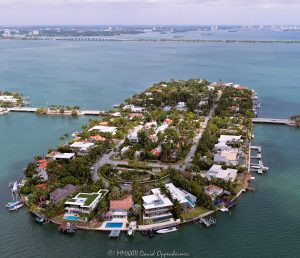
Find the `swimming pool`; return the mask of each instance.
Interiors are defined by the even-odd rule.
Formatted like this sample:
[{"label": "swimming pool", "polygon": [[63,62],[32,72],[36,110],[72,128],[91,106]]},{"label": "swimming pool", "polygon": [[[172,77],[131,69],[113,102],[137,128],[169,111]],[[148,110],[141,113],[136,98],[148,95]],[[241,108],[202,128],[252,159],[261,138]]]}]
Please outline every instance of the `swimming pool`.
[{"label": "swimming pool", "polygon": [[107,222],[105,226],[107,228],[122,228],[123,224],[124,223],[111,222]]},{"label": "swimming pool", "polygon": [[189,205],[193,208],[196,206],[194,202],[188,197],[186,197],[186,199],[189,203]]},{"label": "swimming pool", "polygon": [[74,215],[66,215],[68,216],[64,216],[65,221],[66,220],[75,221],[79,219],[79,217]]}]

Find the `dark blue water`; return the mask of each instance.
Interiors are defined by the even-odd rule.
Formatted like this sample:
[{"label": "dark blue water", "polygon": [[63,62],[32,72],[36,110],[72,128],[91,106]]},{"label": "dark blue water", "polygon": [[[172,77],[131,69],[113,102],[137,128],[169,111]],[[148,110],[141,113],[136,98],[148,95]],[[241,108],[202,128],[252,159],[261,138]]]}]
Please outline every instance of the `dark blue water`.
[{"label": "dark blue water", "polygon": [[[120,102],[133,93],[140,91],[157,81],[175,79],[187,79],[193,77],[204,77],[210,80],[232,81],[256,89],[261,97],[262,107],[260,115],[266,117],[285,117],[300,112],[300,95],[299,82],[300,48],[296,45],[269,45],[243,44],[227,45],[215,44],[137,43],[104,42],[0,41],[0,88],[10,90],[20,91],[31,98],[33,106],[44,106],[48,104],[77,104],[87,108],[107,109]],[[118,251],[127,250],[188,252],[191,257],[299,257],[300,199],[299,189],[300,175],[299,171],[300,129],[284,126],[263,126],[255,126],[255,143],[263,146],[263,162],[271,168],[266,175],[260,176],[256,175],[257,192],[242,195],[232,214],[217,214],[217,226],[207,229],[197,224],[182,227],[179,231],[165,235],[156,235],[152,240],[138,235],[131,239],[123,235],[119,241],[108,240],[108,234],[89,232],[78,232],[72,237],[58,234],[56,226],[48,224],[41,226],[34,223],[34,219],[25,208],[10,214],[2,205],[0,209],[1,220],[0,257],[106,257],[109,250]],[[0,117],[0,199],[2,203],[9,199],[8,180],[22,177],[22,170],[32,156],[45,153],[47,149],[61,144],[58,138],[66,132],[70,133],[78,129],[86,122],[88,118],[77,118],[39,117],[32,114],[11,114]]]}]

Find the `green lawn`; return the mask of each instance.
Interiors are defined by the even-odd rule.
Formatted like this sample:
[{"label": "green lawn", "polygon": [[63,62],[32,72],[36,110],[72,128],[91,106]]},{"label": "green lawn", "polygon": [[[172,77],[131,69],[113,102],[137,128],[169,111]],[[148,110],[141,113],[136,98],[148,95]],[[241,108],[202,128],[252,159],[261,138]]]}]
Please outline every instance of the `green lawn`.
[{"label": "green lawn", "polygon": [[186,213],[182,214],[183,219],[186,220],[194,218],[200,216],[200,215],[205,213],[209,211],[209,210],[203,207],[194,207],[196,208],[189,209],[188,213]]},{"label": "green lawn", "polygon": [[84,206],[88,206],[100,195],[98,194],[87,194],[81,193],[83,194],[79,194],[78,198],[86,198],[84,205]]}]

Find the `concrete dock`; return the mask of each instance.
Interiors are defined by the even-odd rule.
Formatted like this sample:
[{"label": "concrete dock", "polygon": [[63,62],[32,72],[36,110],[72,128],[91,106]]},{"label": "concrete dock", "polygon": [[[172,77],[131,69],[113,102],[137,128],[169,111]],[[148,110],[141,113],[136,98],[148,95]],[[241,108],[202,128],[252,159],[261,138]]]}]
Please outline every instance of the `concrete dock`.
[{"label": "concrete dock", "polygon": [[282,119],[266,118],[253,118],[252,121],[253,123],[257,123],[272,124],[276,124],[287,125],[294,126],[295,124],[295,122],[289,119]]}]

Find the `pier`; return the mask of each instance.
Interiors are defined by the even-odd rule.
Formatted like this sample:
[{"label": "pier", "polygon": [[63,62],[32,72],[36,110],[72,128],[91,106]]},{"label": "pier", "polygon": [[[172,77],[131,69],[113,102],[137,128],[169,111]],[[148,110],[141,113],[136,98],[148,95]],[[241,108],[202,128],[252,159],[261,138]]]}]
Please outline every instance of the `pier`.
[{"label": "pier", "polygon": [[282,119],[266,118],[253,118],[252,121],[254,123],[272,124],[277,124],[286,125],[295,126],[295,122],[291,120],[287,119]]}]

